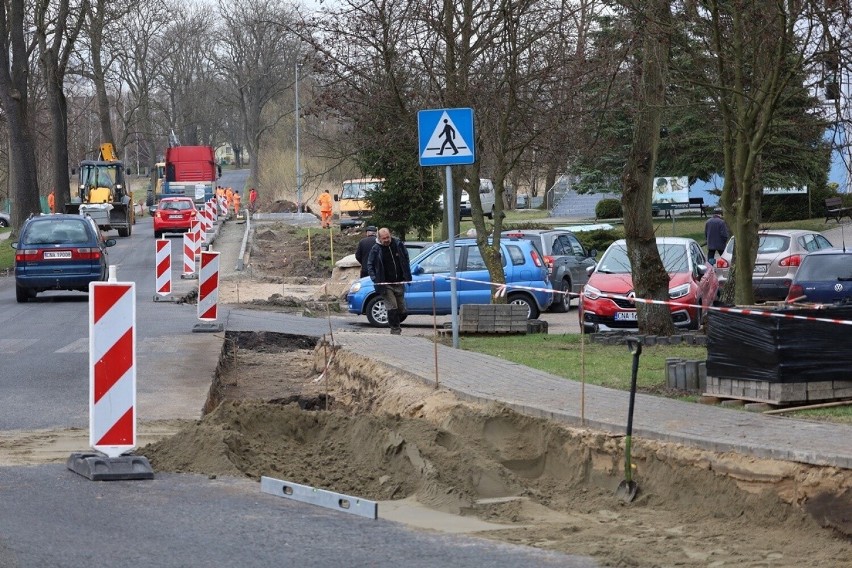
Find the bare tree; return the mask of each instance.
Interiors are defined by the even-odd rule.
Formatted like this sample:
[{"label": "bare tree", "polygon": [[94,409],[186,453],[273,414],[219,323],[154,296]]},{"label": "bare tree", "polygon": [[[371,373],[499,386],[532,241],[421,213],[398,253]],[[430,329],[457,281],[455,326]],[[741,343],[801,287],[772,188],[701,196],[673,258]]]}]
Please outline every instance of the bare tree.
[{"label": "bare tree", "polygon": [[70,186],[68,144],[68,107],[64,89],[65,78],[69,63],[87,10],[88,0],[83,0],[79,5],[72,7],[69,0],[61,0],[57,3],[46,0],[41,0],[36,4],[35,17],[35,35],[39,48],[39,59],[44,75],[48,106],[50,115],[51,145],[53,176],[52,186],[55,192],[56,211],[64,211],[64,205],[70,200]]},{"label": "bare tree", "polygon": [[824,9],[821,2],[792,0],[731,3],[713,0],[707,3],[707,12],[696,12],[698,28],[705,27],[710,31],[708,47],[717,68],[706,87],[715,100],[721,116],[724,165],[724,183],[720,202],[736,236],[733,277],[736,304],[751,304],[754,300],[752,276],[758,241],[757,234],[761,219],[760,208],[762,196],[762,155],[780,106],[793,90],[788,89],[792,82],[800,80],[814,54],[814,46],[821,44],[819,34],[829,32],[818,25],[818,16]]},{"label": "bare tree", "polygon": [[[668,0],[643,0],[635,6],[634,18],[641,45],[641,56],[637,58],[635,90],[636,106],[632,142],[622,178],[623,186],[622,200],[627,251],[631,264],[632,280],[637,298],[668,301],[669,277],[663,265],[656,243],[651,211],[652,193],[660,134],[661,117],[665,103],[671,28],[671,15]],[[657,335],[671,335],[673,327],[669,306],[662,304],[648,304],[638,303],[637,307],[639,328],[642,332]]]},{"label": "bare tree", "polygon": [[217,61],[222,78],[230,84],[229,91],[237,97],[235,102],[243,124],[245,145],[251,160],[251,183],[258,184],[260,169],[259,162],[261,155],[264,135],[281,118],[281,114],[268,116],[269,104],[293,87],[296,63],[299,58],[299,41],[291,30],[295,24],[295,12],[280,0],[240,0],[234,3],[219,1],[219,10],[222,20],[219,27],[220,45]]},{"label": "bare tree", "polygon": [[25,32],[27,4],[23,0],[11,0],[0,4],[0,42],[4,47],[0,52],[0,101],[5,116],[9,139],[9,180],[11,191],[13,225],[17,227],[31,214],[40,212],[38,184],[36,171],[35,146],[30,120],[28,89],[30,58],[34,45],[27,43]]},{"label": "bare tree", "polygon": [[157,95],[162,91],[161,70],[169,52],[169,23],[177,19],[179,12],[172,9],[160,0],[143,0],[136,9],[120,22],[122,33],[117,35],[114,42],[117,48],[118,72],[123,86],[127,90],[121,115],[123,127],[119,146],[123,148],[135,141],[137,149],[137,163],[142,158],[150,173],[152,185],[156,182],[156,161],[166,144],[167,134],[167,124],[163,122],[163,114],[158,112]]}]

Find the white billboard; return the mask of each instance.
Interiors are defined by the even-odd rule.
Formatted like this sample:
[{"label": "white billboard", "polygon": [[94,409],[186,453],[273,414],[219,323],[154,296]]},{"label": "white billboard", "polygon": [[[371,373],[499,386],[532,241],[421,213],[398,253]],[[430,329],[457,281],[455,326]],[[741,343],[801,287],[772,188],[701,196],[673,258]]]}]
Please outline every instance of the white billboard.
[{"label": "white billboard", "polygon": [[801,187],[791,187],[773,188],[769,188],[763,187],[763,195],[780,195],[803,194],[807,194],[807,186],[803,186]]},{"label": "white billboard", "polygon": [[681,177],[660,177],[654,178],[652,204],[672,203],[689,203],[689,191],[688,176]]}]

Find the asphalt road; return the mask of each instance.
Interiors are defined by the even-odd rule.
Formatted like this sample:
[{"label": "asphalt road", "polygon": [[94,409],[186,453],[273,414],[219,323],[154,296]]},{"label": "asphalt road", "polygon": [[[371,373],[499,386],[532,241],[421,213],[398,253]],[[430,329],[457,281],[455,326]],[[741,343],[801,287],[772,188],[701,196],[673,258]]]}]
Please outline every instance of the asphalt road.
[{"label": "asphalt road", "polygon": [[[387,519],[367,520],[261,493],[259,483],[242,479],[212,479],[195,475],[157,473],[150,481],[93,482],[57,464],[24,467],[0,465],[0,567],[76,567],[91,564],[139,565],[168,567],[361,566],[595,566],[590,560],[461,535],[428,533]],[[47,292],[27,304],[16,303],[13,276],[0,278],[0,437],[18,430],[88,428],[88,298],[82,293]],[[118,281],[135,281],[137,300],[137,409],[141,420],[199,417],[221,348],[221,337],[191,331],[197,320],[195,306],[154,301],[154,242],[150,217],[139,219],[130,238],[122,239],[110,251],[110,262],[117,266]],[[249,310],[223,310],[222,320],[230,330],[281,329],[293,333],[323,334],[329,328],[326,320],[264,314]],[[343,316],[332,320],[335,328],[356,326],[359,318]],[[234,180],[224,179],[222,184],[243,187]]]}]

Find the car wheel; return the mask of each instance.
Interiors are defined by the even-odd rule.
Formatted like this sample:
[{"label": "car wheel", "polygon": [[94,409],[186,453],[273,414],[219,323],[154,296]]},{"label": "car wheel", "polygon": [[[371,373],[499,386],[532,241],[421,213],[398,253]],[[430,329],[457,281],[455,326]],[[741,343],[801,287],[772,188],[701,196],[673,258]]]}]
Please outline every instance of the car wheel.
[{"label": "car wheel", "polygon": [[571,306],[571,295],[570,297],[571,285],[570,280],[566,278],[562,280],[558,289],[561,294],[557,294],[553,303],[550,308],[551,311],[557,313],[564,313],[569,311]]},{"label": "car wheel", "polygon": [[[695,321],[691,321],[688,329],[695,331],[700,330],[703,316],[703,311],[700,307],[697,309]],[[702,305],[702,300],[698,299],[696,304]]]},{"label": "car wheel", "polygon": [[162,236],[162,232],[160,231],[154,231],[155,240],[156,239],[160,239]]},{"label": "car wheel", "polygon": [[20,286],[16,286],[16,299],[18,303],[26,303],[32,297],[35,295],[26,288]]},{"label": "car wheel", "polygon": [[493,220],[494,218],[494,213],[495,209],[493,205],[490,212],[487,216],[490,220]]},{"label": "car wheel", "polygon": [[368,302],[365,310],[367,318],[370,324],[376,327],[388,327],[387,309],[384,298],[380,296],[373,296]]},{"label": "car wheel", "polygon": [[540,313],[536,303],[528,296],[524,294],[513,294],[508,297],[508,303],[512,305],[521,305],[526,306],[528,312],[527,319],[536,319]]},{"label": "car wheel", "polygon": [[584,323],[580,326],[580,330],[582,334],[593,334],[599,332],[599,326],[596,324],[590,324]]},{"label": "car wheel", "polygon": [[0,227],[8,227],[9,225],[5,218],[0,218]]}]

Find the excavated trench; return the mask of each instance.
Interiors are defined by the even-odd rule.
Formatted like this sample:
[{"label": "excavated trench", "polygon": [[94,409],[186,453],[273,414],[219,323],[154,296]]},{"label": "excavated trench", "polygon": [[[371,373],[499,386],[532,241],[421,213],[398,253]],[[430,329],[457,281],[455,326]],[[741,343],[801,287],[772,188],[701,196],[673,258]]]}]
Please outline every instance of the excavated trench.
[{"label": "excavated trench", "polygon": [[143,450],[156,470],[251,477],[269,476],[381,501],[408,499],[447,513],[477,517],[506,528],[479,533],[495,539],[594,556],[604,565],[655,566],[664,565],[839,566],[847,562],[852,545],[852,471],[710,452],[640,439],[634,441],[633,459],[640,491],[634,503],[624,504],[615,497],[615,489],[623,476],[623,438],[521,415],[499,404],[478,405],[460,401],[450,391],[435,388],[376,362],[307,336],[229,331],[202,420]]}]

